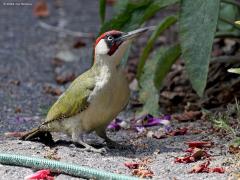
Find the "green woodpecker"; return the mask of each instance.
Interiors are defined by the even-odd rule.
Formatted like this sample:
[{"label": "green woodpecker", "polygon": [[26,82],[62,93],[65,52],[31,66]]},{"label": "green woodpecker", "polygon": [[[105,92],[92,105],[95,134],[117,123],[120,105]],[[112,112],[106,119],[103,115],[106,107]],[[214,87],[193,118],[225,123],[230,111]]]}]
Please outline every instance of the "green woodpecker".
[{"label": "green woodpecker", "polygon": [[114,30],[105,33],[98,37],[95,44],[94,63],[90,69],[75,79],[69,87],[58,99],[50,109],[43,123],[38,127],[33,129],[25,134],[21,139],[26,140],[30,140],[44,132],[62,132],[70,136],[71,136],[73,142],[79,143],[89,150],[94,151],[100,151],[83,142],[81,134],[88,133],[95,131],[97,135],[104,139],[108,145],[114,145],[118,144],[108,138],[105,131],[107,126],[124,108],[128,102],[130,92],[127,80],[123,71],[120,65],[120,62],[124,55],[132,39],[142,34],[151,28],[149,27],[146,28],[142,28],[126,33]]}]

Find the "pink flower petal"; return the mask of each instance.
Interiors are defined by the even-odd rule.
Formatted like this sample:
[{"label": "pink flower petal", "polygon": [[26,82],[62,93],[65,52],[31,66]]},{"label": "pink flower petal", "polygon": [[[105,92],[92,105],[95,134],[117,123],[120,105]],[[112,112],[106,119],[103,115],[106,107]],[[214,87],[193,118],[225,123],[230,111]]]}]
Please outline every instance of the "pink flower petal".
[{"label": "pink flower petal", "polygon": [[48,175],[50,175],[50,170],[40,170],[31,175],[25,177],[24,179],[27,180],[44,180],[42,179],[47,180],[54,180],[54,177]]}]

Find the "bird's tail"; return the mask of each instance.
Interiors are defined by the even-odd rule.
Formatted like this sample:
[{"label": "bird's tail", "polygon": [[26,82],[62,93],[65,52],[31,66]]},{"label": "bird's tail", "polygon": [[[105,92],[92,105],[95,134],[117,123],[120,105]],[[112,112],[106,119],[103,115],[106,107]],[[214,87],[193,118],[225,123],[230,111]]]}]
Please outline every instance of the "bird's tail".
[{"label": "bird's tail", "polygon": [[42,129],[39,126],[38,128],[34,128],[28,132],[27,132],[20,137],[20,140],[33,141],[38,141],[43,143],[46,144],[50,145],[54,143],[54,141],[50,132]]},{"label": "bird's tail", "polygon": [[39,129],[41,128],[33,128],[33,129],[23,134],[20,138],[20,140],[32,140],[40,136],[40,135],[44,132]]}]

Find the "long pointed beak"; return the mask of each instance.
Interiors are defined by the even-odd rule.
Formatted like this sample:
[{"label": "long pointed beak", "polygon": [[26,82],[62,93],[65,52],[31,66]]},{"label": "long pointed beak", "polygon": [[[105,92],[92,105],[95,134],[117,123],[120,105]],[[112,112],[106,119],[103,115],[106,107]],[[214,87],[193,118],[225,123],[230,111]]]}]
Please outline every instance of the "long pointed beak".
[{"label": "long pointed beak", "polygon": [[133,39],[141,35],[147,31],[152,30],[156,29],[155,28],[155,26],[149,26],[151,27],[146,27],[134,30],[135,31],[131,31],[127,33],[124,33],[121,37],[120,36],[118,40],[123,41],[124,41],[128,40]]}]

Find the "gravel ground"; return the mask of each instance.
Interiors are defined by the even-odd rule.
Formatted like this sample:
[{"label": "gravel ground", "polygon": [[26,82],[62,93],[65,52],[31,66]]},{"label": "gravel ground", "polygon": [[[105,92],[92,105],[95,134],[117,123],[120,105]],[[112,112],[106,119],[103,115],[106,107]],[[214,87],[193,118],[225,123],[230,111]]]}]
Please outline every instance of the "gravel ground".
[{"label": "gravel ground", "polygon": [[[228,142],[222,138],[215,136],[208,132],[209,128],[209,123],[203,122],[200,120],[189,123],[177,123],[173,126],[182,127],[188,127],[189,129],[193,129],[197,127],[205,127],[203,128],[197,128],[203,130],[207,133],[196,134],[191,134],[191,133],[181,136],[177,136],[161,139],[150,138],[146,136],[137,134],[136,132],[129,130],[123,130],[116,132],[109,132],[109,136],[116,141],[125,144],[131,145],[136,150],[133,152],[128,150],[108,149],[106,154],[100,154],[84,151],[80,148],[76,148],[68,143],[60,143],[56,146],[51,148],[40,143],[36,142],[30,142],[15,140],[6,140],[1,142],[0,152],[5,152],[38,157],[45,157],[54,152],[52,156],[60,159],[60,161],[81,165],[112,172],[131,175],[131,170],[124,166],[124,162],[137,162],[148,157],[151,160],[148,166],[154,173],[154,179],[216,179],[223,180],[228,178],[231,173],[239,168],[238,160],[235,156],[231,155],[227,152],[227,148]],[[188,173],[192,168],[195,165],[206,161],[202,160],[193,163],[185,164],[174,163],[174,158],[184,156],[187,147],[184,142],[193,140],[211,140],[215,145],[208,151],[212,156],[210,167],[223,167],[226,169],[226,173],[222,174],[216,173],[201,173],[197,174],[193,173]],[[0,173],[9,179],[21,178],[32,173],[31,169],[7,166],[2,166],[0,172]],[[101,143],[94,135],[86,136],[86,141],[92,144],[97,144]],[[69,140],[64,135],[54,134],[54,140],[61,139]],[[60,175],[55,178],[58,179],[71,179],[71,177],[66,175]],[[14,173],[13,174],[14,170],[19,170]]]},{"label": "gravel ground", "polygon": [[[130,162],[148,157],[153,161],[148,165],[154,174],[154,179],[226,179],[234,169],[235,159],[231,155],[227,153],[227,146],[229,142],[224,138],[220,138],[211,134],[204,134],[177,136],[159,140],[138,135],[136,132],[124,130],[116,132],[110,132],[110,136],[115,140],[127,144],[132,144],[136,151],[135,153],[128,151],[122,151],[115,149],[108,150],[104,155],[81,151],[81,149],[73,147],[68,143],[58,145],[52,149],[40,143],[34,142],[24,142],[14,139],[9,139],[4,136],[4,132],[13,131],[21,131],[29,129],[39,123],[46,113],[48,108],[54,101],[58,97],[45,93],[43,88],[46,83],[64,90],[67,85],[58,85],[54,79],[56,71],[53,67],[51,63],[53,59],[59,52],[63,52],[70,47],[76,40],[76,38],[62,35],[39,27],[39,19],[33,16],[32,11],[33,6],[3,6],[4,0],[0,0],[0,7],[0,104],[0,152],[4,152],[42,157],[46,156],[49,151],[55,150],[57,155],[61,161],[75,163],[81,165],[118,173],[131,174],[130,170],[124,166],[124,162]],[[60,23],[66,23],[65,28],[70,29],[75,31],[97,33],[99,28],[98,9],[98,0],[89,1],[85,0],[70,0],[62,5],[63,11],[55,8],[54,1],[49,1],[50,17],[41,20],[50,24],[56,26]],[[197,163],[185,164],[178,164],[174,163],[174,157],[182,156],[186,147],[184,142],[190,140],[212,140],[215,144],[210,153],[216,156],[211,162],[211,166],[226,166],[227,172],[223,174],[212,173],[190,174],[187,172]],[[64,66],[64,70],[80,74],[91,66],[92,44],[92,40],[88,39],[82,39],[86,44],[86,46],[76,50],[71,49],[76,58],[70,62],[65,62]],[[5,180],[22,179],[27,175],[33,173],[31,169],[21,167],[5,166],[0,165],[0,179]],[[195,129],[199,127],[206,127],[210,125],[201,121],[197,121],[192,123],[187,123],[177,124],[177,126],[191,126]],[[93,142],[99,141],[94,135],[89,135],[86,140]],[[79,179],[64,175],[59,175],[55,179]],[[55,134],[54,139],[67,139],[64,135]],[[108,16],[112,15],[112,10],[109,6],[108,11]],[[35,1],[29,0],[24,0],[24,2],[35,3]],[[12,0],[8,0],[8,2],[17,2]]]}]

